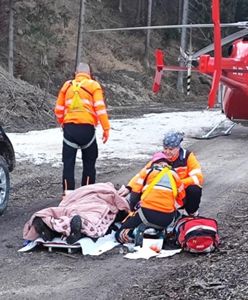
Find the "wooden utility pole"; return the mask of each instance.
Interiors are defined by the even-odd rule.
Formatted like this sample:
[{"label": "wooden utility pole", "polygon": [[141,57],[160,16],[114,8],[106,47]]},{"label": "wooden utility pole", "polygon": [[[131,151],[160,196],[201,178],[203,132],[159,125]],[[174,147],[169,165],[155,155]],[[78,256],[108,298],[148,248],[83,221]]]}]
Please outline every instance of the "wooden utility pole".
[{"label": "wooden utility pole", "polygon": [[14,53],[14,11],[13,4],[14,0],[9,0],[9,26],[8,43],[9,47],[8,54],[8,70],[10,75],[13,76],[14,64],[14,60],[13,55],[14,57],[13,51]]},{"label": "wooden utility pole", "polygon": [[[188,18],[189,2],[188,0],[184,0],[183,3],[182,22],[183,26],[184,25],[188,23]],[[183,52],[185,52],[186,48],[187,40],[187,30],[186,28],[182,28],[181,31],[181,46],[180,46]],[[184,92],[183,83],[183,72],[178,72],[177,89],[178,91],[182,93]],[[182,66],[184,66],[184,64],[182,60],[181,59],[179,65]]]},{"label": "wooden utility pole", "polygon": [[[151,31],[149,28],[147,31],[146,38],[145,55],[145,63],[147,68],[151,67],[150,66],[149,56],[150,42],[150,35]],[[154,0],[148,0],[148,9],[147,22],[147,26],[150,27],[151,25],[152,6],[152,1]]]},{"label": "wooden utility pole", "polygon": [[85,6],[85,0],[80,0],[80,10],[78,24],[78,29],[77,44],[76,57],[76,61],[75,70],[77,66],[78,65],[82,58],[83,38],[83,30],[84,24]]}]

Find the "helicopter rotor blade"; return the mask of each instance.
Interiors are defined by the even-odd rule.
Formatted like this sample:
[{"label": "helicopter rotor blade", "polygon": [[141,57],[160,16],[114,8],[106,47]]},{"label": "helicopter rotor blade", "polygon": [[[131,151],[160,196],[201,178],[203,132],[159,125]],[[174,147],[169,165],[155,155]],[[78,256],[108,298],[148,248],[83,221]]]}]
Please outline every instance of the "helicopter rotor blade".
[{"label": "helicopter rotor blade", "polygon": [[[93,32],[102,32],[119,31],[123,31],[142,30],[159,29],[163,29],[190,28],[200,28],[198,27],[205,28],[213,28],[214,26],[214,24],[187,24],[181,25],[183,24],[175,25],[162,25],[154,26],[134,27],[130,27],[116,28],[96,29],[83,31],[86,32],[90,33]],[[222,27],[231,27],[248,28],[248,22],[246,21],[241,21],[243,22],[229,23],[223,23],[219,25]]]},{"label": "helicopter rotor blade", "polygon": [[[248,28],[245,28],[226,37],[221,40],[221,46],[223,46],[235,40],[248,34]],[[214,50],[214,43],[207,46],[196,52],[192,55],[192,60],[196,60],[199,56],[207,53]]]}]

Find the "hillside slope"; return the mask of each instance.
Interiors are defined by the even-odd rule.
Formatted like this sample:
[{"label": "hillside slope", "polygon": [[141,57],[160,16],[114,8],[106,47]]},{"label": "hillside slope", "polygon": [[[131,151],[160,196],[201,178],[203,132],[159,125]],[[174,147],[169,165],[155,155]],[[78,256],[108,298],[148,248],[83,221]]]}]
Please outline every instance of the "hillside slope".
[{"label": "hillside slope", "polygon": [[0,123],[7,131],[24,132],[29,130],[49,128],[56,125],[52,109],[55,97],[45,91],[22,80],[13,78],[0,66],[0,92],[1,96],[0,107]]},{"label": "hillside slope", "polygon": [[[75,66],[77,34],[79,7],[79,0],[70,2],[63,0],[58,1],[16,0],[15,5],[15,42],[14,61],[15,65],[14,76],[22,80],[12,80],[4,70],[0,68],[0,84],[2,93],[1,110],[1,122],[10,130],[26,130],[53,127],[55,123],[52,111],[55,98],[59,89],[65,80],[72,78]],[[157,32],[152,32],[151,38],[150,57],[151,67],[148,71],[144,66],[145,38],[145,32],[83,33],[83,48],[82,58],[91,63],[95,77],[100,81],[105,91],[108,108],[112,107],[147,106],[156,104],[160,105],[180,107],[180,101],[195,101],[197,108],[198,102],[206,101],[209,85],[199,84],[199,77],[195,76],[192,82],[192,94],[187,97],[176,92],[176,74],[170,73],[165,74],[161,91],[158,95],[154,95],[151,90],[154,73],[154,61],[153,52],[155,48],[161,47],[166,49],[166,63],[176,62],[179,51],[177,42],[167,42],[165,34],[161,35]],[[116,27],[136,25],[137,18],[136,2],[127,0],[121,13],[118,8],[118,1],[86,1],[85,10],[85,30],[97,28]],[[159,18],[154,18],[153,23],[163,23],[162,16],[166,17],[168,22],[176,21],[177,15],[172,6],[169,11],[156,14],[156,10],[160,9],[158,1],[154,13]],[[5,48],[1,48],[0,59],[0,65],[6,69],[7,44],[5,38]],[[5,15],[5,25],[4,29],[7,29],[7,20]],[[140,22],[144,24],[145,20],[140,17]],[[8,2],[3,0],[1,6]]]}]

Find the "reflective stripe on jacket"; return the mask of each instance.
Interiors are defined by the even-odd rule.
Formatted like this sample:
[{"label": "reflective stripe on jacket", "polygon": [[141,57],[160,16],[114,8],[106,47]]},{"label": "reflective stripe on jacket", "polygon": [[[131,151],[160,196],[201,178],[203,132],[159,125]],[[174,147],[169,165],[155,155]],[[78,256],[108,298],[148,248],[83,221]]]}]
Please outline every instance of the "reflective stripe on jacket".
[{"label": "reflective stripe on jacket", "polygon": [[[185,196],[185,192],[184,187],[180,179],[177,174],[173,170],[169,170],[171,173],[175,182],[178,192],[176,199],[173,194],[172,185],[169,177],[166,172],[161,179],[156,183],[148,194],[144,197],[141,196],[141,207],[143,207],[163,212],[167,212],[169,213],[175,211],[175,209],[183,205],[183,201],[182,201]],[[145,191],[149,186],[162,169],[162,167],[154,167],[150,161],[137,175],[132,178],[128,185],[132,190],[132,192],[141,193]]]},{"label": "reflective stripe on jacket", "polygon": [[170,163],[172,167],[177,173],[181,180],[184,184],[185,189],[186,188],[190,185],[197,185],[201,187],[202,187],[204,179],[202,173],[200,164],[197,159],[193,152],[191,152],[180,147],[179,156],[174,162]]},{"label": "reflective stripe on jacket", "polygon": [[89,75],[84,73],[80,73],[76,75],[75,80],[77,82],[82,82],[81,87],[78,93],[81,99],[83,105],[83,109],[71,109],[71,105],[74,94],[72,82],[71,80],[64,83],[64,84],[59,92],[55,108],[55,113],[57,120],[60,124],[66,123],[85,124],[90,124],[96,126],[99,121],[104,131],[105,130],[110,129],[110,125],[106,108],[102,89],[100,85],[97,81],[91,79]]}]

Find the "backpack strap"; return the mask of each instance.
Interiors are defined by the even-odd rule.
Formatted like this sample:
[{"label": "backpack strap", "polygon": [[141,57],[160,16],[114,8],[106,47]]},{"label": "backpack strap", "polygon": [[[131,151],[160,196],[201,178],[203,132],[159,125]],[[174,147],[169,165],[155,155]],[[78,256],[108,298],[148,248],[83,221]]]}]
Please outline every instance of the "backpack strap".
[{"label": "backpack strap", "polygon": [[86,92],[92,97],[93,97],[93,94],[88,90],[84,87],[82,86],[83,82],[83,80],[79,82],[78,83],[75,79],[71,81],[71,83],[73,87],[73,91],[76,92],[77,92],[81,89],[82,89]]},{"label": "backpack strap", "polygon": [[83,82],[82,81],[78,82],[76,80],[72,80],[73,93],[74,92],[78,92],[80,89]]},{"label": "backpack strap", "polygon": [[168,175],[171,186],[172,187],[173,195],[176,199],[177,195],[177,189],[176,184],[169,167],[164,167],[163,170],[159,172],[159,173],[153,180],[142,194],[141,199],[144,199],[150,192],[153,188],[162,178],[166,173]]},{"label": "backpack strap", "polygon": [[178,194],[178,192],[175,180],[172,175],[170,168],[167,174],[169,178],[172,188],[173,196],[176,198]]}]

